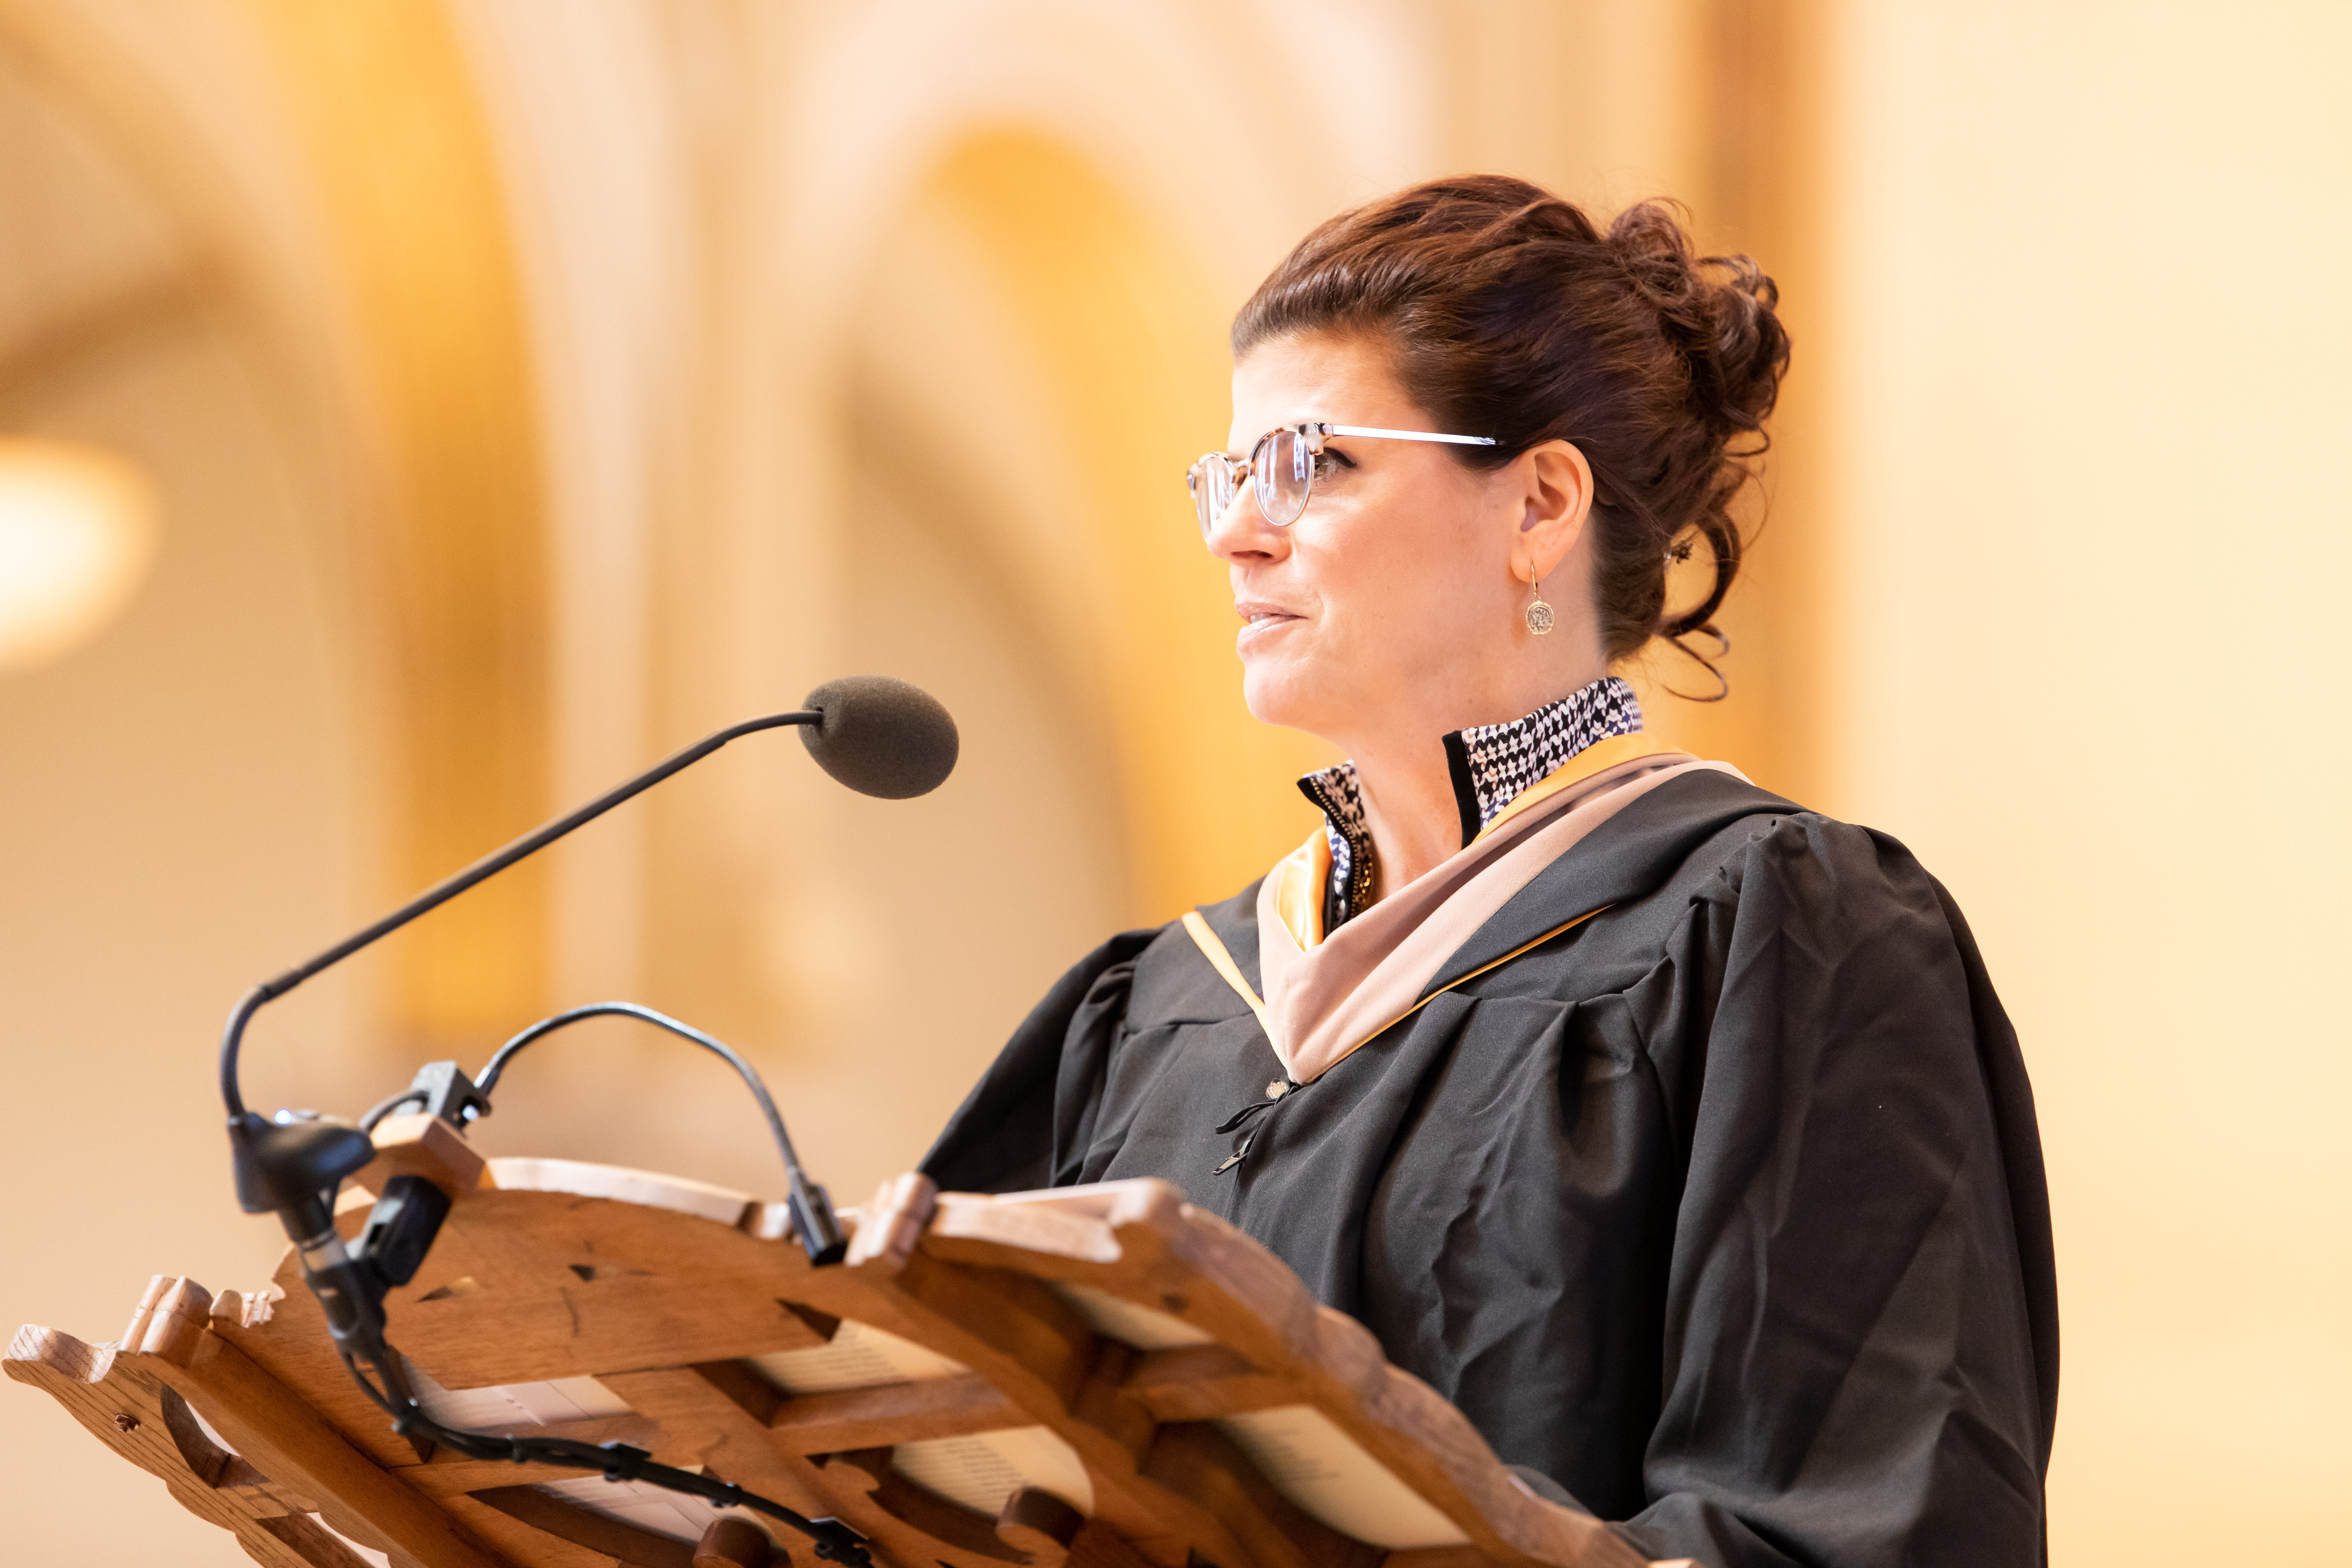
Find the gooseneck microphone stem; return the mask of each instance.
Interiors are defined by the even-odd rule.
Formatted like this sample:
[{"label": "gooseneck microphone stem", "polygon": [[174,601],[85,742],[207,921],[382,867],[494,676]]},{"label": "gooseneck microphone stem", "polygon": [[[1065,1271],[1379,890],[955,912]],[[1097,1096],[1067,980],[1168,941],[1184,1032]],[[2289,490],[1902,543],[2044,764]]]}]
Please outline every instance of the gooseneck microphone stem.
[{"label": "gooseneck microphone stem", "polygon": [[439,882],[391,913],[304,963],[252,988],[235,1006],[225,1027],[220,1058],[220,1088],[231,1120],[245,1115],[237,1068],[242,1036],[257,1009],[507,868],[530,856],[741,736],[769,729],[821,724],[824,713],[811,708],[749,720],[719,731],[579,808],[524,836]]}]

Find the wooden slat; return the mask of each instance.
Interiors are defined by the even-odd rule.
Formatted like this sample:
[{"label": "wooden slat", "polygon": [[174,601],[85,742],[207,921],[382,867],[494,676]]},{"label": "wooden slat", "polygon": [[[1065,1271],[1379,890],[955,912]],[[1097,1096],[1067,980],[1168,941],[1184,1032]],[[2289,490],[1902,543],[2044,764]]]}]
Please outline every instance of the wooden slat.
[{"label": "wooden slat", "polygon": [[1302,1403],[1302,1393],[1295,1383],[1263,1373],[1230,1345],[1208,1344],[1147,1352],[1122,1381],[1121,1389],[1160,1422],[1198,1421],[1223,1415],[1270,1409]]},{"label": "wooden slat", "polygon": [[1004,1568],[1009,1557],[1000,1541],[982,1552],[960,1545],[963,1532],[945,1541],[927,1535],[884,1505],[900,1500],[896,1492],[877,1500],[874,1477],[848,1464],[824,1465],[776,1444],[766,1415],[780,1407],[772,1389],[762,1401],[757,1381],[730,1374],[740,1370],[719,1365],[616,1373],[604,1380],[635,1409],[658,1420],[672,1441],[694,1453],[711,1473],[814,1517],[836,1516],[866,1537],[880,1562],[900,1568]]},{"label": "wooden slat", "polygon": [[866,1494],[872,1509],[931,1542],[940,1543],[962,1557],[996,1568],[1028,1568],[1030,1556],[998,1535],[994,1520],[933,1493],[894,1469],[891,1448],[884,1447],[828,1456],[821,1472],[836,1485],[835,1497],[859,1492]]},{"label": "wooden slat", "polygon": [[1069,1405],[1069,1415],[1124,1450],[1123,1468],[1131,1468],[1139,1464],[1152,1444],[1159,1422],[1155,1415],[1129,1393],[1127,1384],[1144,1353],[1121,1342],[1097,1338],[1093,1366],[1076,1398]]},{"label": "wooden slat", "polygon": [[1232,1441],[1208,1424],[1193,1423],[1163,1426],[1145,1464],[1145,1473],[1151,1479],[1215,1511],[1235,1533],[1255,1568],[1379,1568],[1381,1551],[1344,1536],[1304,1514],[1280,1495]]},{"label": "wooden slat", "polygon": [[1034,1421],[982,1376],[965,1375],[875,1387],[793,1396],[779,1402],[770,1421],[771,1440],[782,1451],[798,1454],[828,1454],[932,1438],[951,1437],[1031,1425]]},{"label": "wooden slat", "polygon": [[893,1331],[956,1358],[992,1382],[1036,1422],[1068,1442],[1089,1469],[1097,1517],[1156,1564],[1181,1564],[1196,1556],[1219,1564],[1249,1561],[1240,1542],[1215,1510],[1139,1476],[1137,1451],[1118,1421],[1099,1427],[1079,1413],[1102,1345],[1068,1302],[1036,1279],[1011,1269],[943,1263],[919,1250],[895,1269],[879,1263],[836,1270],[878,1298],[862,1315],[891,1314]]},{"label": "wooden slat", "polygon": [[1074,1307],[1037,1279],[1007,1268],[947,1268],[919,1253],[888,1279],[889,1291],[903,1310],[920,1313],[927,1342],[986,1376],[1024,1407],[1041,1416],[1049,1416],[1074,1400],[1095,1362],[1095,1334]]},{"label": "wooden slat", "polygon": [[262,1520],[257,1528],[312,1568],[369,1568],[368,1562],[306,1513]]},{"label": "wooden slat", "polygon": [[206,1332],[184,1368],[142,1353],[136,1363],[181,1393],[251,1464],[314,1500],[328,1521],[341,1533],[365,1545],[394,1548],[427,1568],[510,1568],[505,1560],[468,1536],[450,1516],[356,1450],[315,1411],[220,1335]]},{"label": "wooden slat", "polygon": [[[209,1331],[236,1347],[278,1381],[295,1391],[352,1446],[383,1466],[396,1467],[418,1461],[416,1447],[394,1434],[385,1415],[358,1387],[334,1354],[321,1310],[299,1278],[289,1251],[278,1272],[278,1300],[263,1301],[259,1296],[224,1291],[215,1296]],[[363,1203],[338,1220],[339,1227],[355,1235],[367,1213]]]},{"label": "wooden slat", "polygon": [[[414,1282],[387,1299],[388,1338],[445,1388],[465,1389],[816,1348],[827,1340],[787,1302],[786,1291],[809,1273],[795,1247],[755,1238],[714,1222],[612,1200],[529,1191],[480,1190],[466,1194]],[[289,1251],[275,1278],[285,1295],[269,1323],[236,1331],[240,1347],[289,1384],[326,1392],[345,1435],[386,1463],[398,1463],[398,1445],[388,1442],[333,1355],[322,1316]],[[364,1221],[363,1207],[339,1222],[352,1235]]]},{"label": "wooden slat", "polygon": [[524,1289],[485,1289],[481,1294],[441,1300],[398,1303],[391,1311],[394,1342],[446,1387],[461,1388],[500,1385],[597,1373],[614,1369],[739,1357],[811,1348],[819,1342],[805,1323],[750,1279],[704,1283],[685,1289],[677,1278],[653,1274],[590,1279],[551,1274]]},{"label": "wooden slat", "polygon": [[481,1490],[470,1494],[474,1500],[548,1534],[604,1554],[631,1568],[694,1568],[694,1550],[686,1544],[593,1511],[530,1484]]},{"label": "wooden slat", "polygon": [[466,1495],[457,1495],[439,1500],[439,1505],[477,1538],[507,1556],[513,1563],[533,1568],[614,1568],[614,1559],[608,1554],[561,1539]]}]

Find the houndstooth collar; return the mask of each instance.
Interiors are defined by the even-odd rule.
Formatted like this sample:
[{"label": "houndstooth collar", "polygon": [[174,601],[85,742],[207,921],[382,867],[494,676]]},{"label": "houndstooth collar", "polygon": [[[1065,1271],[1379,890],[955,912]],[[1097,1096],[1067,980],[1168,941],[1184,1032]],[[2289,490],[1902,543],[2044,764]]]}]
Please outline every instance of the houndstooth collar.
[{"label": "houndstooth collar", "polygon": [[[1598,741],[1643,730],[1642,713],[1633,689],[1622,679],[1611,675],[1517,721],[1458,731],[1443,737],[1466,845],[1516,797]],[[1354,764],[1347,762],[1301,777],[1298,788],[1325,813],[1332,859],[1323,921],[1328,933],[1366,906],[1372,880],[1373,851]]]}]

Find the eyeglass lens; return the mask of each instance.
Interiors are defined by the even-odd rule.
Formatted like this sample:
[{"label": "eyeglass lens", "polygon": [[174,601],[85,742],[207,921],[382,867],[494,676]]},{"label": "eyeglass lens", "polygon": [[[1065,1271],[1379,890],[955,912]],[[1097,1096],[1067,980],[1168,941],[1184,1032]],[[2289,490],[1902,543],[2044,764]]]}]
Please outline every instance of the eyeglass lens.
[{"label": "eyeglass lens", "polygon": [[1241,470],[1249,473],[1260,511],[1268,523],[1279,527],[1290,525],[1304,512],[1312,486],[1315,458],[1312,444],[1296,430],[1285,428],[1269,433],[1258,442],[1245,468],[1223,454],[1207,454],[1188,470],[1186,479],[1205,537],[1235,500]]},{"label": "eyeglass lens", "polygon": [[1236,492],[1233,465],[1223,454],[1208,454],[1194,464],[1187,474],[1187,487],[1194,501],[1201,527],[1204,537],[1213,530],[1216,521],[1230,506]]},{"label": "eyeglass lens", "polygon": [[1268,523],[1281,528],[1297,521],[1306,507],[1313,478],[1314,456],[1310,443],[1296,430],[1283,427],[1263,437],[1253,454],[1253,469],[1259,509]]}]

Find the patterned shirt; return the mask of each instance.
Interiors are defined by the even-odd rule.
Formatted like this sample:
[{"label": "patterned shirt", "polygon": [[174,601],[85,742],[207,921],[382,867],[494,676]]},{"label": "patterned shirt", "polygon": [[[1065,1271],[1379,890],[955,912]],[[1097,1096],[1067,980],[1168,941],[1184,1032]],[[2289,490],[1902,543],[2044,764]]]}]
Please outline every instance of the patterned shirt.
[{"label": "patterned shirt", "polygon": [[[1637,698],[1627,681],[1611,675],[1510,723],[1469,728],[1443,737],[1466,845],[1517,796],[1600,740],[1642,731],[1643,719]],[[1301,792],[1325,813],[1331,856],[1330,879],[1326,890],[1324,927],[1328,933],[1367,906],[1372,883],[1374,853],[1354,764],[1347,761],[1298,780]]]}]

